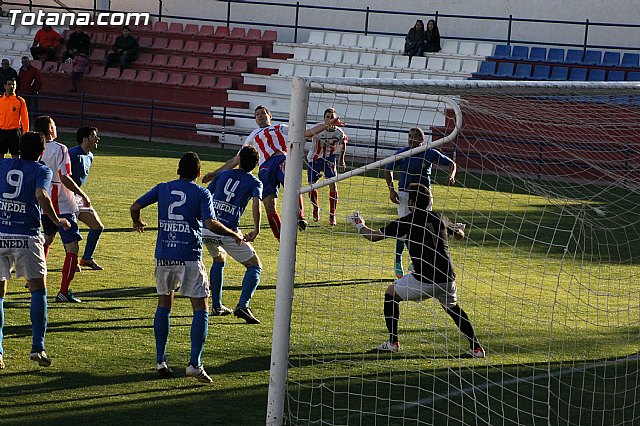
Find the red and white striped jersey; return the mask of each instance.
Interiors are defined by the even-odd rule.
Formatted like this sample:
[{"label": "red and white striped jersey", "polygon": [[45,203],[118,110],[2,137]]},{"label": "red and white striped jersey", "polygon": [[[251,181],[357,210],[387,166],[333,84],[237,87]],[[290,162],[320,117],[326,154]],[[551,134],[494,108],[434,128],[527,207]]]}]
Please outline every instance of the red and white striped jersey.
[{"label": "red and white striped jersey", "polygon": [[57,214],[69,214],[77,212],[78,208],[74,193],[62,184],[60,176],[71,175],[71,165],[67,147],[60,143],[54,141],[46,142],[44,154],[41,159],[53,172],[51,187],[49,192],[53,206]]},{"label": "red and white striped jersey", "polygon": [[267,127],[255,129],[246,139],[244,143],[245,146],[249,145],[255,147],[259,153],[259,166],[267,160],[275,153],[279,151],[286,154],[286,147],[288,139],[288,125],[276,124]]},{"label": "red and white striped jersey", "polygon": [[312,144],[307,156],[307,161],[312,161],[324,158],[333,157],[341,151],[343,142],[346,143],[348,138],[344,131],[340,127],[336,127],[332,130],[325,130],[312,137]]}]

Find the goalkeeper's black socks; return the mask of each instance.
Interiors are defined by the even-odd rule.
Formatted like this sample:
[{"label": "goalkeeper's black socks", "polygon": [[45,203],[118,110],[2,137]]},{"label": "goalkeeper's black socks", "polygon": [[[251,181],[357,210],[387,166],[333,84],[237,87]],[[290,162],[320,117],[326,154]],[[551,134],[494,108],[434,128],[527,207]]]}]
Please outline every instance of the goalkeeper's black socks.
[{"label": "goalkeeper's black socks", "polygon": [[479,342],[475,335],[474,330],[466,313],[462,308],[457,305],[451,307],[443,307],[450,316],[454,321],[461,331],[470,342],[470,348],[473,350],[481,347]]},{"label": "goalkeeper's black socks", "polygon": [[384,310],[385,322],[388,330],[390,334],[390,343],[396,343],[399,341],[398,336],[399,307],[399,302],[394,299],[395,298],[386,293],[385,292]]}]

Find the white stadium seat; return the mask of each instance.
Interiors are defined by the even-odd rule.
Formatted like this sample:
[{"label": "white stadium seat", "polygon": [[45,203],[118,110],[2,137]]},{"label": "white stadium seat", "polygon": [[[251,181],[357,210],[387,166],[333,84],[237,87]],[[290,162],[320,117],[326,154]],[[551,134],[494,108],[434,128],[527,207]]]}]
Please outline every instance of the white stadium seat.
[{"label": "white stadium seat", "polygon": [[355,52],[347,52],[343,59],[343,63],[350,64],[358,64],[359,62],[359,53]]},{"label": "white stadium seat", "polygon": [[341,40],[342,34],[340,33],[326,33],[324,41],[325,46],[326,45],[331,45],[338,46],[341,44]]},{"label": "white stadium seat", "polygon": [[326,62],[333,63],[342,63],[343,51],[337,50],[328,50],[326,58]]},{"label": "white stadium seat", "polygon": [[341,67],[330,67],[328,71],[328,77],[343,77],[345,69]]},{"label": "white stadium seat", "polygon": [[348,68],[345,70],[345,74],[344,77],[351,78],[360,78],[361,76],[361,71],[360,69],[352,68]]},{"label": "white stadium seat", "polygon": [[16,27],[7,23],[3,23],[0,27],[0,34],[4,34],[9,35],[14,33]]},{"label": "white stadium seat", "polygon": [[456,41],[451,41],[447,40],[442,43],[442,53],[455,54],[457,54],[458,50],[458,42]]},{"label": "white stadium seat", "polygon": [[13,51],[18,53],[21,54],[25,54],[29,53],[30,45],[26,42],[21,42],[15,42],[14,46],[13,47]]},{"label": "white stadium seat", "polygon": [[378,74],[378,78],[391,79],[395,78],[395,73],[391,71],[380,71]]},{"label": "white stadium seat", "polygon": [[478,43],[476,50],[476,55],[485,57],[493,54],[494,45],[489,43]]},{"label": "white stadium seat", "polygon": [[326,50],[319,48],[314,48],[316,49],[312,49],[309,56],[309,60],[316,62],[324,62],[326,58]]},{"label": "white stadium seat", "polygon": [[309,36],[308,44],[315,44],[319,45],[324,44],[325,38],[325,32],[321,31],[312,31]]},{"label": "white stadium seat", "polygon": [[295,69],[294,76],[297,76],[306,77],[310,75],[311,67],[308,65],[297,65]]},{"label": "white stadium seat", "polygon": [[461,71],[467,74],[470,74],[478,71],[480,61],[471,59],[467,59],[462,62],[462,64]]},{"label": "white stadium seat", "polygon": [[358,39],[358,43],[357,46],[362,48],[369,49],[373,48],[374,46],[374,37],[369,35],[360,35]]},{"label": "white stadium seat", "polygon": [[376,36],[375,39],[374,44],[374,48],[384,50],[389,49],[391,42],[391,38],[387,36]]},{"label": "white stadium seat", "polygon": [[476,43],[472,42],[460,42],[459,49],[458,47],[458,52],[460,55],[471,56],[475,55],[476,47]]},{"label": "white stadium seat", "polygon": [[[15,28],[14,34],[22,36],[27,36],[31,35],[31,27],[19,26]],[[36,31],[40,28],[38,27],[33,27],[37,30]]]},{"label": "white stadium seat", "polygon": [[13,41],[9,40],[0,40],[0,51],[4,51],[7,52],[12,51],[13,47]]},{"label": "white stadium seat", "polygon": [[280,64],[278,74],[282,76],[293,76],[294,74],[295,68],[295,64],[287,62],[285,62]]},{"label": "white stadium seat", "polygon": [[427,67],[428,70],[435,71],[439,71],[443,69],[444,65],[444,59],[439,57],[431,57],[428,62]]},{"label": "white stadium seat", "polygon": [[393,55],[381,54],[377,54],[376,63],[377,66],[382,67],[391,67],[393,60]]},{"label": "white stadium seat", "polygon": [[408,60],[408,56],[396,55],[395,55],[393,59],[393,67],[396,68],[407,68],[409,65]]},{"label": "white stadium seat", "polygon": [[294,48],[294,58],[297,60],[309,60],[310,50],[309,48],[301,47],[298,47]]},{"label": "white stadium seat", "polygon": [[461,65],[461,61],[462,60],[458,59],[447,58],[444,65],[444,70],[450,72],[452,72],[456,73],[460,71]]},{"label": "white stadium seat", "polygon": [[375,65],[376,61],[376,54],[374,53],[363,53],[360,55],[360,59],[359,64],[369,66]]},{"label": "white stadium seat", "polygon": [[422,56],[415,56],[411,59],[410,68],[417,69],[422,69],[426,68],[427,60],[427,58]]},{"label": "white stadium seat", "polygon": [[346,33],[348,34],[343,34],[340,45],[344,47],[356,47],[358,46],[357,42],[358,38],[357,34]]},{"label": "white stadium seat", "polygon": [[361,78],[378,78],[378,72],[373,70],[363,70],[361,74]]},{"label": "white stadium seat", "polygon": [[405,42],[404,38],[396,37],[392,39],[392,40],[390,48],[392,50],[396,50],[400,52],[404,52],[404,48]]},{"label": "white stadium seat", "polygon": [[313,66],[311,72],[311,76],[314,77],[326,77],[327,75],[328,68],[324,66]]}]

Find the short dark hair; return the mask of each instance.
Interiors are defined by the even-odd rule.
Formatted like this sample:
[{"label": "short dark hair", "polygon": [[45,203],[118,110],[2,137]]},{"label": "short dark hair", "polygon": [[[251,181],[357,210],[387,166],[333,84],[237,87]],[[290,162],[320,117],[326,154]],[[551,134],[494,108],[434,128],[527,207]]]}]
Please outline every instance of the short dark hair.
[{"label": "short dark hair", "polygon": [[247,172],[251,171],[255,168],[259,161],[259,154],[255,147],[249,146],[245,146],[239,151],[240,163],[240,168]]},{"label": "short dark hair", "polygon": [[49,131],[49,127],[52,121],[53,121],[51,117],[46,115],[44,115],[36,118],[33,124],[33,128],[34,130],[43,134],[46,139],[50,136]]},{"label": "short dark hair", "polygon": [[408,201],[409,205],[413,205],[415,208],[426,212],[428,209],[431,202],[431,194],[429,188],[422,184],[416,183],[412,183],[409,187],[409,199]]},{"label": "short dark hair", "polygon": [[254,113],[261,109],[264,109],[267,114],[271,114],[270,110],[265,106],[261,105],[259,105],[254,109]]},{"label": "short dark hair", "polygon": [[12,81],[15,83],[17,83],[17,79],[15,77],[11,76],[8,77],[7,76],[4,84],[5,86],[7,82]]},{"label": "short dark hair", "polygon": [[191,180],[195,180],[198,176],[200,171],[200,160],[198,156],[195,152],[190,151],[184,154],[181,158],[179,162],[178,171],[178,175],[182,178]]},{"label": "short dark hair", "polygon": [[76,134],[76,138],[78,145],[82,144],[84,137],[88,138],[88,137],[92,131],[98,132],[98,129],[95,127],[82,127],[77,130]]},{"label": "short dark hair", "polygon": [[45,144],[46,144],[44,135],[40,132],[34,131],[30,131],[23,134],[20,139],[20,157],[26,160],[38,161],[39,158],[43,153],[45,149]]},{"label": "short dark hair", "polygon": [[126,25],[122,27],[122,30],[126,30],[124,29],[131,31],[130,27]]}]

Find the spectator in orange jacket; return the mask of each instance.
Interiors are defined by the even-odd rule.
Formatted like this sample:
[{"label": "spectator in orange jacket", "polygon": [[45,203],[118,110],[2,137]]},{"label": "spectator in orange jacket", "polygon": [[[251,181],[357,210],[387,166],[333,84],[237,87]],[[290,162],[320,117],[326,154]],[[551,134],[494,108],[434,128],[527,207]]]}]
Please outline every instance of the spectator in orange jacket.
[{"label": "spectator in orange jacket", "polygon": [[8,151],[14,159],[19,157],[19,139],[22,133],[28,132],[29,128],[29,119],[26,104],[23,98],[15,94],[16,84],[16,79],[9,77],[5,84],[5,93],[0,98],[0,158],[3,158]]},{"label": "spectator in orange jacket", "polygon": [[23,55],[22,60],[22,65],[19,71],[17,93],[25,98],[28,110],[33,114],[36,114],[38,109],[38,98],[37,96],[42,87],[42,80],[40,72],[36,67],[32,66],[28,57]]},{"label": "spectator in orange jacket", "polygon": [[62,36],[49,25],[43,25],[43,27],[36,33],[32,47],[30,49],[33,58],[37,60],[41,54],[47,54],[47,60],[52,60],[56,54],[56,50],[63,40]]}]

